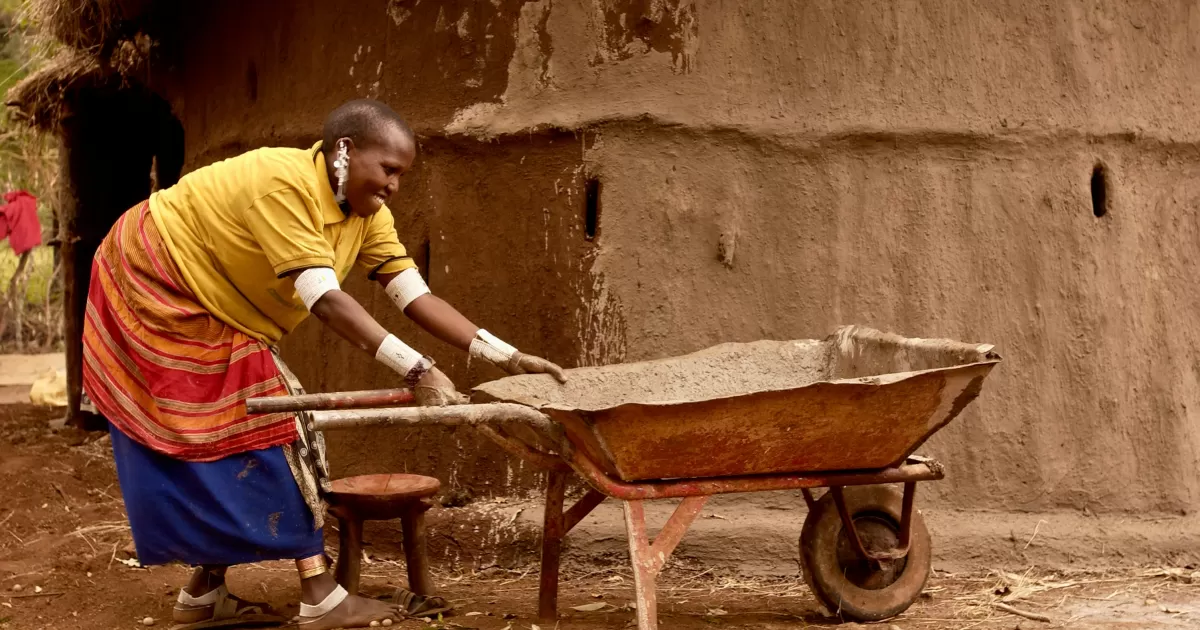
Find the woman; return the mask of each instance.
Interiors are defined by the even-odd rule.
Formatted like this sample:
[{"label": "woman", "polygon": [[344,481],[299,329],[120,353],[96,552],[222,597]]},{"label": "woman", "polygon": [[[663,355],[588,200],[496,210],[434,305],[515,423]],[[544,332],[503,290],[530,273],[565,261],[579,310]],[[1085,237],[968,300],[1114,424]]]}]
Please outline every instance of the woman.
[{"label": "woman", "polygon": [[311,630],[387,624],[427,605],[421,598],[403,597],[419,608],[414,611],[346,593],[327,570],[322,537],[323,443],[311,439],[291,414],[246,415],[246,398],[287,394],[289,374],[270,348],[311,313],[353,344],[398,373],[425,405],[461,402],[451,382],[426,357],[387,332],[355,300],[339,288],[354,262],[376,280],[406,315],[439,338],[511,373],[548,373],[563,380],[560,367],[521,352],[471,323],[451,306],[431,294],[398,239],[386,203],[415,158],[416,140],[405,122],[383,103],[360,99],[336,108],[325,121],[323,140],[310,150],[263,148],[198,170],[124,214],[102,244],[93,265],[84,334],[84,390],[97,408],[110,421],[114,457],[139,558],[144,565],[181,561],[198,567],[180,593],[173,617],[181,625],[260,619],[266,608],[231,596],[223,583],[229,565],[273,559],[296,559],[303,598],[298,623]]}]

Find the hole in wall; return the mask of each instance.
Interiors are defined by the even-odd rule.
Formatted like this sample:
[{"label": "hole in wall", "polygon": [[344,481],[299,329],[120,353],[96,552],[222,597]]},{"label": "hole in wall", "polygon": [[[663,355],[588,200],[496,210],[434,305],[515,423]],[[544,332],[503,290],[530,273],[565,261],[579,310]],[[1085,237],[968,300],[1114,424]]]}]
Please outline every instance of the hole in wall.
[{"label": "hole in wall", "polygon": [[1093,213],[1096,218],[1105,217],[1109,209],[1109,174],[1103,163],[1097,163],[1093,168],[1090,183],[1090,187]]},{"label": "hole in wall", "polygon": [[418,260],[418,270],[428,286],[431,267],[431,241],[425,240],[421,246],[420,257]]},{"label": "hole in wall", "polygon": [[246,73],[246,85],[247,95],[251,103],[256,102],[258,97],[258,79],[257,70],[255,62],[251,61],[248,65]]},{"label": "hole in wall", "polygon": [[599,228],[600,212],[601,208],[600,204],[601,184],[599,178],[592,177],[587,179],[585,186],[585,214],[584,218],[585,236],[586,240],[593,241],[597,239]]}]

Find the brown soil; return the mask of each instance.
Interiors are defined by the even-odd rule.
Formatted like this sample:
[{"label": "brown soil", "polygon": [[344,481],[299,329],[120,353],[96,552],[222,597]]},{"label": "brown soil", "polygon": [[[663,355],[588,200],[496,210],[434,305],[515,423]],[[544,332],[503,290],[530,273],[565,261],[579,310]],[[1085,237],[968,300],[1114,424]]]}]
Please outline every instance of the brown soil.
[{"label": "brown soil", "polygon": [[[165,627],[175,593],[186,577],[185,566],[141,568],[128,566],[131,543],[105,435],[47,431],[44,426],[58,411],[16,405],[0,407],[0,500],[0,628],[7,630],[43,628],[135,628],[147,615]],[[1032,570],[1022,573],[975,572],[967,574],[936,573],[921,601],[892,624],[905,629],[1052,627],[1091,629],[1194,627],[1200,617],[1200,574],[1193,582],[1190,568],[1171,571],[1049,574]],[[463,574],[448,566],[436,573],[435,582],[457,604],[459,614],[442,623],[406,622],[400,628],[462,628],[528,630],[532,627],[592,630],[632,628],[632,579],[620,564],[607,567],[569,568],[562,582],[561,617],[557,623],[538,622],[532,615],[538,585],[535,567],[517,571],[492,568]],[[670,566],[659,584],[661,627],[686,630],[715,628],[813,628],[839,625],[823,615],[799,578],[752,578],[703,570],[683,561]],[[232,591],[294,611],[299,590],[289,563],[268,563],[237,568],[229,573]],[[369,594],[384,594],[392,585],[403,584],[403,568],[396,556],[383,549],[364,565],[364,581]],[[1001,598],[1019,609],[1049,615],[1056,623],[1035,625],[993,607]],[[604,610],[586,613],[573,607],[608,603]]]}]

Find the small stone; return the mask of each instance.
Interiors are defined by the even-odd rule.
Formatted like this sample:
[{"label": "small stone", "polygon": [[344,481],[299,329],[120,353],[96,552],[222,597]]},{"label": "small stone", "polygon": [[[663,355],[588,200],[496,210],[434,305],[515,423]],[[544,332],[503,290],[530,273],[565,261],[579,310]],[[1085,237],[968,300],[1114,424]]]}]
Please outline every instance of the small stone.
[{"label": "small stone", "polygon": [[1157,600],[1150,598],[1149,598],[1145,600],[1145,605],[1148,606],[1153,606],[1157,605]]},{"label": "small stone", "polygon": [[10,589],[14,592],[20,592],[23,590],[23,586],[20,584],[13,584]]},{"label": "small stone", "polygon": [[36,593],[41,593],[43,590],[44,589],[40,586],[35,586],[34,591]]},{"label": "small stone", "polygon": [[895,624],[892,624],[888,626],[888,630],[902,630],[901,627]]},{"label": "small stone", "polygon": [[89,578],[90,578],[94,575],[90,571],[86,573],[86,577]]},{"label": "small stone", "polygon": [[155,625],[156,621],[153,617],[148,617],[143,618],[141,622],[143,626],[149,627]]},{"label": "small stone", "polygon": [[392,619],[388,618],[382,621],[382,626],[391,626],[393,623]]},{"label": "small stone", "polygon": [[372,620],[369,625],[371,627],[378,627],[382,624],[377,620]]}]

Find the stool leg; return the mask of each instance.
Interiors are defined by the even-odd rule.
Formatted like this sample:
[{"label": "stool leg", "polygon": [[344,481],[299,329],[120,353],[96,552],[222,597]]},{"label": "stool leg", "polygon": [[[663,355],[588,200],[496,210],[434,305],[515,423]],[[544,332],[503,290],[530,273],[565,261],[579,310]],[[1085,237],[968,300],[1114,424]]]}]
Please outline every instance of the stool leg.
[{"label": "stool leg", "polygon": [[427,552],[424,513],[429,507],[421,503],[405,513],[401,518],[403,541],[410,590],[415,594],[427,596],[433,594],[435,589],[430,576]]},{"label": "stool leg", "polygon": [[350,515],[338,515],[339,529],[339,552],[335,575],[336,581],[352,595],[357,595],[361,568],[362,548],[362,521]]}]

